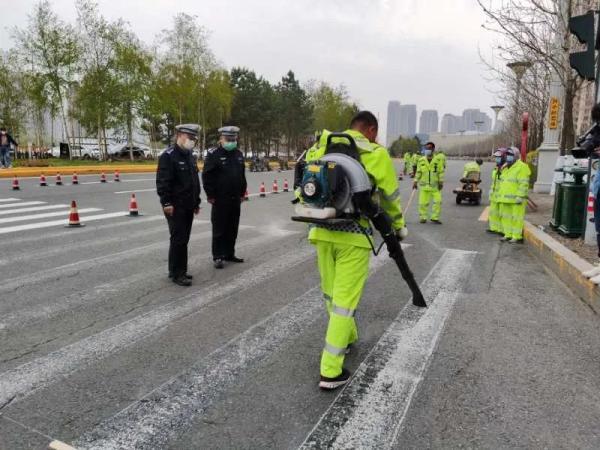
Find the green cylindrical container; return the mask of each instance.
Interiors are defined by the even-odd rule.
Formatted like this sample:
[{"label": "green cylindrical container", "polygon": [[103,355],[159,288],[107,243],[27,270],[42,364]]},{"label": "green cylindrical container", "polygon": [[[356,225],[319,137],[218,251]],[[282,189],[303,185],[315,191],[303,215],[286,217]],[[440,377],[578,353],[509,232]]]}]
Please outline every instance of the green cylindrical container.
[{"label": "green cylindrical container", "polygon": [[563,182],[562,187],[562,196],[560,214],[560,224],[558,230],[560,233],[570,237],[578,237],[582,235],[584,231],[584,216],[583,212],[586,206],[586,184],[577,184],[569,182]]},{"label": "green cylindrical container", "polygon": [[552,212],[552,216],[549,223],[550,226],[555,229],[559,228],[560,224],[560,219],[562,204],[562,189],[563,181],[561,181],[556,183],[555,194],[553,208]]}]

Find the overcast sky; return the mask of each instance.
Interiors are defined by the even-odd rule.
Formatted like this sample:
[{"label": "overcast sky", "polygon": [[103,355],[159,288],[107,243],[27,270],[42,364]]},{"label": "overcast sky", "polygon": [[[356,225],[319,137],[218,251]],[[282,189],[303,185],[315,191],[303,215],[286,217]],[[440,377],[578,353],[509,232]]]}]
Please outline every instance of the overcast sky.
[{"label": "overcast sky", "polygon": [[[483,16],[474,0],[147,0],[98,0],[102,13],[109,19],[124,18],[143,41],[152,42],[157,32],[170,26],[172,16],[179,11],[194,15],[210,32],[210,45],[218,59],[227,67],[247,66],[275,83],[290,68],[302,82],[312,79],[324,80],[335,85],[343,83],[361,107],[378,113],[382,122],[380,138],[384,138],[387,101],[398,100],[403,104],[416,103],[419,113],[423,109],[438,109],[441,115],[448,112],[460,114],[464,108],[478,107],[492,116],[489,106],[494,103],[493,86],[484,79],[486,72],[480,61],[479,50],[488,54],[493,38],[481,28]],[[5,48],[12,46],[11,27],[25,25],[36,0],[0,0],[0,47]],[[74,0],[52,0],[53,8],[64,20],[75,21]]]}]

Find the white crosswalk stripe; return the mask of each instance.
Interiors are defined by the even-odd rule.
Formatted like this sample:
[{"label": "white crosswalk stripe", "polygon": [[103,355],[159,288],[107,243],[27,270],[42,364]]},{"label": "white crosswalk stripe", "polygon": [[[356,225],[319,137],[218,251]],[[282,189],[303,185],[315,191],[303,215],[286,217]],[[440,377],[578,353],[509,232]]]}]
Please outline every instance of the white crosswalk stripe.
[{"label": "white crosswalk stripe", "polygon": [[[17,198],[0,198],[0,216],[11,216],[9,217],[0,217],[0,235],[30,230],[62,226],[66,225],[68,218],[68,209],[69,205],[61,204],[49,204],[43,201],[34,200],[23,201]],[[81,222],[107,220],[125,216],[128,212],[114,212],[85,216],[86,213],[100,212],[104,210],[101,208],[92,207],[79,209]],[[49,220],[43,220],[61,216],[65,219]],[[1,225],[17,223],[24,222],[23,224],[7,226],[1,226]],[[35,214],[23,214],[25,213],[37,213]]]}]

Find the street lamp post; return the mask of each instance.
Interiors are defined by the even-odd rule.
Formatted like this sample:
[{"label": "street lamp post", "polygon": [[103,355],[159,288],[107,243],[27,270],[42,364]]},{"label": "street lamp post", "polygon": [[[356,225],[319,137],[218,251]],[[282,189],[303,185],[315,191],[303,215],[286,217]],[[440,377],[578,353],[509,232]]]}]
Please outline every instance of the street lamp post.
[{"label": "street lamp post", "polygon": [[[475,127],[476,125],[477,135],[476,142],[476,146],[480,144],[481,140],[481,127],[485,122],[481,120],[476,120],[478,121],[474,121]],[[476,157],[477,155],[479,150],[477,147],[475,154]]]},{"label": "street lamp post", "polygon": [[[528,61],[518,61],[507,64],[507,67],[513,71],[515,75],[517,83],[516,90],[516,96],[514,104],[514,108],[515,124],[518,125],[514,127],[515,130],[519,128],[518,126],[520,114],[519,115],[520,105],[520,99],[522,83],[522,79],[525,73],[532,65],[532,63]],[[511,145],[514,146],[515,141],[514,138],[514,131],[511,136],[513,136]]]},{"label": "street lamp post", "polygon": [[492,157],[495,150],[497,142],[496,141],[496,137],[499,132],[499,126],[498,122],[500,113],[505,107],[501,105],[495,105],[490,107],[494,111],[495,115],[495,122],[493,132],[493,136],[492,143],[493,147],[492,152],[491,151]]}]

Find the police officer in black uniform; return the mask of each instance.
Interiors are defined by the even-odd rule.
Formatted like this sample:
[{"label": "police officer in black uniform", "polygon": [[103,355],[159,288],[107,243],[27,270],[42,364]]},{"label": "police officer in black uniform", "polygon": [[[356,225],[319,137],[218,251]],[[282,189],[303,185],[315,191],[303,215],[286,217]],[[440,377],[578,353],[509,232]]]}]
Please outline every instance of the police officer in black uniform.
[{"label": "police officer in black uniform", "polygon": [[184,124],[176,126],[176,142],[164,151],[159,160],[156,180],[157,190],[163,210],[168,223],[170,235],[170,243],[168,259],[169,278],[175,283],[181,286],[191,286],[192,275],[187,274],[188,252],[188,246],[194,215],[198,214],[200,207],[200,184],[197,163],[192,151],[198,141],[199,125],[193,124]]},{"label": "police officer in black uniform", "polygon": [[212,251],[215,268],[222,269],[225,261],[240,263],[245,261],[235,255],[235,245],[238,233],[241,203],[247,187],[243,154],[238,150],[238,142],[239,128],[234,126],[227,126],[219,129],[220,137],[218,146],[208,151],[202,174],[202,179],[208,202],[212,204],[211,218],[213,232]]}]

